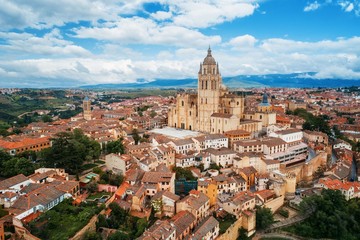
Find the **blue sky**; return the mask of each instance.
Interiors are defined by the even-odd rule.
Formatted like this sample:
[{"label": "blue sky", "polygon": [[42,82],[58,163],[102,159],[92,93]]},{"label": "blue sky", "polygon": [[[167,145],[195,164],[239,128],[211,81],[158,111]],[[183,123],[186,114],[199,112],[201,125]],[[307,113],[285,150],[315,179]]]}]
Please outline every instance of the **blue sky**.
[{"label": "blue sky", "polygon": [[139,79],[152,80],[156,78],[169,79],[196,78],[199,64],[205,56],[209,44],[213,50],[213,55],[218,62],[223,76],[247,75],[256,74],[316,72],[314,80],[324,78],[360,79],[360,0],[224,0],[162,0],[158,1],[142,0],[59,0],[55,1],[39,0],[0,0],[0,71],[0,87],[73,87],[90,84],[135,82]]}]

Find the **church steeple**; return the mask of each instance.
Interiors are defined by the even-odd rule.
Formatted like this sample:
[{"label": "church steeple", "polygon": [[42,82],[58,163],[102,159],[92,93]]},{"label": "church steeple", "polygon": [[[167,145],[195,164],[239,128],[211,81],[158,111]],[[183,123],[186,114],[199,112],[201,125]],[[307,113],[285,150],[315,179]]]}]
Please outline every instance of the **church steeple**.
[{"label": "church steeple", "polygon": [[211,49],[209,45],[207,56],[204,58],[203,65],[216,65],[216,62],[212,55]]}]

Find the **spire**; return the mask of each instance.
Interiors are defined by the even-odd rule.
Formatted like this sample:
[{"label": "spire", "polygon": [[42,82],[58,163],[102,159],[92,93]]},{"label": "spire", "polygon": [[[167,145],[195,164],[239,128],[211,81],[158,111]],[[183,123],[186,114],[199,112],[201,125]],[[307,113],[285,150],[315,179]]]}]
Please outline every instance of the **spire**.
[{"label": "spire", "polygon": [[208,50],[208,55],[206,56],[211,56],[211,51],[210,44]]}]

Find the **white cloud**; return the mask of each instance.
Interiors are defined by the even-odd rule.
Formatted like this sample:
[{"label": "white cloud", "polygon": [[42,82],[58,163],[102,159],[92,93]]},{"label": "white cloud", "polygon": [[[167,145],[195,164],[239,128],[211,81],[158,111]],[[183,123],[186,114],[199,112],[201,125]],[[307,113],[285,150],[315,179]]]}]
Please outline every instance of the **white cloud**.
[{"label": "white cloud", "polygon": [[205,27],[251,15],[258,6],[255,0],[206,0],[202,1],[192,0],[188,1],[178,0],[154,0],[72,0],[59,0],[55,1],[33,0],[29,1],[17,0],[0,0],[0,30],[14,29],[23,29],[27,27],[36,28],[50,28],[54,26],[62,26],[66,23],[84,21],[91,21],[92,25],[96,25],[98,20],[107,21],[117,21],[119,15],[134,14],[141,12],[145,13],[144,6],[145,3],[158,3],[170,11],[158,11],[154,13],[149,13],[151,17],[159,21],[168,19],[173,21],[175,25],[187,27]]},{"label": "white cloud", "polygon": [[[220,52],[220,60],[222,75],[255,74],[280,73],[307,72],[319,72],[315,77],[319,78],[327,76],[332,78],[339,77],[343,74],[343,78],[355,79],[359,79],[360,68],[356,66],[360,63],[360,36],[347,39],[343,38],[332,41],[306,42],[275,38],[277,39],[254,40],[251,42],[257,42],[248,52],[241,49],[232,48],[231,52],[228,50]],[[242,36],[229,40],[232,41],[244,38]],[[224,46],[232,46],[232,44],[228,43]]]},{"label": "white cloud", "polygon": [[230,45],[233,46],[234,50],[235,49],[241,50],[240,49],[244,50],[248,50],[253,47],[256,43],[257,42],[256,38],[250,35],[246,34],[246,35],[239,36],[231,39],[229,42]]},{"label": "white cloud", "polygon": [[341,6],[342,9],[346,12],[352,12],[350,11],[354,10],[355,7],[353,2],[349,1],[338,1],[338,5]]},{"label": "white cloud", "polygon": [[247,1],[232,1],[228,0],[210,1],[183,1],[179,0],[170,3],[170,9],[174,9],[175,15],[173,19],[174,24],[187,27],[202,28],[211,26],[236,19],[248,16],[253,14],[255,9],[258,7],[258,4]]},{"label": "white cloud", "polygon": [[110,27],[98,27],[86,28],[84,27],[74,30],[75,34],[74,37],[83,38],[93,38],[99,40],[106,40],[119,42],[122,44],[156,44],[161,45],[184,46],[190,45],[201,46],[212,44],[216,44],[221,42],[221,36],[207,36],[196,30],[192,30],[184,27],[170,25],[160,26],[152,20],[138,17],[134,17],[130,18],[122,18],[112,24],[114,25]]},{"label": "white cloud", "polygon": [[160,21],[168,19],[172,17],[172,13],[170,12],[162,11],[158,11],[155,13],[150,14],[152,18],[156,19],[156,20]]},{"label": "white cloud", "polygon": [[55,57],[65,56],[80,56],[82,57],[91,56],[90,52],[82,47],[78,46],[71,42],[63,39],[62,35],[58,29],[53,29],[52,31],[46,34],[42,37],[38,37],[28,33],[12,33],[0,32],[0,38],[4,39],[5,43],[0,45],[0,49],[11,54],[16,54],[18,58],[24,54],[41,55],[51,55]]},{"label": "white cloud", "polygon": [[304,9],[305,12],[317,10],[321,5],[316,1],[312,3],[309,3]]},{"label": "white cloud", "polygon": [[[147,54],[134,51],[130,48],[124,48],[113,45],[108,45],[108,53],[91,57],[83,57],[50,59],[46,58],[22,60],[8,60],[3,58],[0,62],[0,78],[7,81],[0,81],[0,87],[11,83],[23,86],[22,82],[39,86],[67,86],[66,84],[74,86],[104,83],[117,83],[134,82],[138,79],[151,80],[157,78],[171,79],[188,78],[196,78],[200,63],[206,55],[206,48],[199,48],[195,47],[166,50],[160,50],[156,53]],[[248,38],[257,43],[247,51],[240,49],[235,49],[228,43],[221,46],[214,47],[212,52],[214,57],[218,62],[223,76],[232,76],[236,75],[305,72],[318,72],[313,78],[337,78],[360,79],[360,37],[344,38],[331,41],[305,42],[282,39],[268,39],[262,40],[256,39],[252,36],[240,36],[236,39]],[[113,49],[119,59],[107,57]]]},{"label": "white cloud", "polygon": [[21,29],[28,27],[39,28],[49,28],[55,25],[61,26],[68,22],[77,22],[81,20],[90,21],[96,21],[100,19],[107,20],[112,20],[117,18],[120,8],[117,3],[120,1],[104,0],[58,0],[54,1],[34,0],[29,1],[17,0],[0,0],[0,29],[10,29],[14,28]]}]

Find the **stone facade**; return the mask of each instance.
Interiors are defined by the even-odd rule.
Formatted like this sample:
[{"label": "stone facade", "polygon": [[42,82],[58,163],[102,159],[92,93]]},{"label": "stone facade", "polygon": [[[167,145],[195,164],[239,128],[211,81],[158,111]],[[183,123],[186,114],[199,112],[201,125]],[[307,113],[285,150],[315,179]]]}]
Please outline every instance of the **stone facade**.
[{"label": "stone facade", "polygon": [[89,98],[87,97],[85,97],[83,101],[83,118],[86,120],[90,120],[92,119],[91,106],[91,102]]},{"label": "stone facade", "polygon": [[198,94],[179,94],[175,105],[170,108],[168,116],[168,125],[172,127],[190,130],[193,130],[210,133],[223,133],[230,130],[238,129],[240,124],[240,120],[244,112],[244,97],[229,93],[227,89],[222,83],[222,78],[220,73],[218,64],[212,56],[210,47],[208,53],[204,60],[200,65],[200,69],[198,73]]}]

